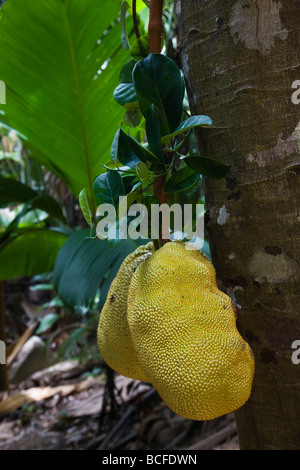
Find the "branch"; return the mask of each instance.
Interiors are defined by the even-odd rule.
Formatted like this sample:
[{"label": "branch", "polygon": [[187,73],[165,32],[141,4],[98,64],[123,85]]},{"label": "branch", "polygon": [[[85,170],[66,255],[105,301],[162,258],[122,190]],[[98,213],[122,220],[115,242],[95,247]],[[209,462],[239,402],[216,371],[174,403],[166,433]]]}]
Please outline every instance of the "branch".
[{"label": "branch", "polygon": [[149,31],[149,53],[161,53],[161,41],[163,30],[162,16],[163,10],[163,0],[150,0],[150,11],[148,31]]}]

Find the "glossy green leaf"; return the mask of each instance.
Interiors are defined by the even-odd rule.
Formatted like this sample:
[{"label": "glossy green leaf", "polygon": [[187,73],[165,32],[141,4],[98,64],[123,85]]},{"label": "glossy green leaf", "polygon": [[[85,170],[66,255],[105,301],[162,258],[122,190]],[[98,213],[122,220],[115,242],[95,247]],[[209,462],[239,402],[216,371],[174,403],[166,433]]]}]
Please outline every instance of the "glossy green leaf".
[{"label": "glossy green leaf", "polygon": [[12,239],[9,243],[3,244],[0,253],[0,280],[6,280],[18,277],[25,276],[29,277],[46,272],[49,272],[53,270],[56,257],[60,249],[66,240],[66,235],[58,231],[42,229],[35,229],[24,233]]},{"label": "glossy green leaf", "polygon": [[28,186],[10,178],[5,178],[0,176],[0,207],[6,205],[10,203],[28,203],[32,207],[47,212],[51,216],[60,219],[61,221],[65,221],[65,219],[60,206],[50,195],[42,194],[32,189]]},{"label": "glossy green leaf", "polygon": [[127,108],[130,103],[137,103],[138,101],[134,85],[129,83],[120,83],[122,84],[118,85],[114,91],[113,96],[116,102],[121,105],[126,107],[127,104]]},{"label": "glossy green leaf", "polygon": [[53,283],[58,294],[65,304],[71,307],[78,306],[84,306],[88,307],[92,305],[96,294],[100,287],[101,299],[99,309],[104,304],[108,290],[122,262],[128,254],[132,252],[137,246],[132,240],[122,240],[111,249],[107,242],[98,238],[94,239],[89,238],[89,230],[84,230],[75,233],[68,239],[61,249],[57,257],[54,270]]},{"label": "glossy green leaf", "polygon": [[5,120],[26,139],[26,145],[32,149],[40,162],[64,180],[77,197],[83,186],[87,188],[88,199],[91,200],[94,177],[103,171],[102,163],[107,162],[107,150],[110,146],[115,132],[115,123],[122,120],[124,110],[116,104],[113,98],[113,91],[117,85],[116,79],[129,54],[120,46],[121,27],[119,19],[121,0],[110,0],[11,0],[4,3],[1,11],[0,32],[0,47],[1,78],[7,85],[7,103],[0,108],[5,113],[0,120]]},{"label": "glossy green leaf", "polygon": [[189,168],[202,175],[209,178],[220,179],[225,178],[230,170],[231,166],[223,163],[219,161],[206,157],[198,156],[188,156],[184,158],[184,161]]},{"label": "glossy green leaf", "polygon": [[91,213],[87,197],[86,187],[80,192],[79,197],[79,204],[84,217],[86,221],[90,228],[94,227],[93,226],[91,215]]},{"label": "glossy green leaf", "polygon": [[138,156],[133,149],[132,143],[132,139],[129,138],[122,129],[118,130],[116,139],[118,139],[113,141],[114,152],[110,154],[112,155],[112,160],[116,161],[116,157],[122,165],[127,166],[131,168],[136,168],[136,165],[141,161],[145,162],[144,155],[140,152]]},{"label": "glossy green leaf", "polygon": [[119,204],[119,197],[125,195],[125,191],[122,179],[120,175],[117,171],[111,170],[105,173],[100,175],[95,179],[93,189],[94,196],[97,206],[104,204],[112,204],[116,209]]},{"label": "glossy green leaf", "polygon": [[146,163],[147,160],[152,161],[158,161],[157,157],[153,154],[145,147],[135,140],[132,136],[128,135],[120,128],[117,132],[113,140],[111,151],[111,159],[115,162],[118,160],[122,165],[130,167],[135,169],[137,164],[140,162]]},{"label": "glossy green leaf", "polygon": [[119,76],[119,80],[120,84],[123,83],[133,83],[132,79],[132,75],[133,69],[136,63],[137,62],[133,59],[130,59],[129,61],[125,63],[125,64],[122,68]]},{"label": "glossy green leaf", "polygon": [[188,167],[183,167],[185,168],[181,168],[177,171],[167,180],[165,190],[166,193],[184,191],[188,189],[195,184],[200,177],[200,175],[193,170]]},{"label": "glossy green leaf", "polygon": [[131,147],[133,151],[138,157],[141,161],[146,162],[147,160],[151,162],[159,162],[158,158],[143,145],[138,142],[132,137],[128,135]]},{"label": "glossy green leaf", "polygon": [[159,121],[156,114],[153,103],[149,108],[146,114],[146,131],[148,143],[152,152],[161,162],[165,163],[165,155],[161,144],[160,133],[160,128]]},{"label": "glossy green leaf", "polygon": [[200,126],[211,126],[212,124],[212,120],[208,116],[202,115],[196,115],[191,117],[190,117],[182,122],[172,133],[172,134],[164,136],[161,140],[163,144],[164,143],[170,140],[176,136],[184,133],[193,128]]},{"label": "glossy green leaf", "polygon": [[161,54],[150,54],[135,65],[133,72],[133,82],[135,86],[142,113],[145,117],[150,106],[154,103],[154,108],[160,124],[161,137],[172,133],[180,123],[182,114],[182,109],[184,94],[184,83],[183,76],[181,72],[173,61]]}]

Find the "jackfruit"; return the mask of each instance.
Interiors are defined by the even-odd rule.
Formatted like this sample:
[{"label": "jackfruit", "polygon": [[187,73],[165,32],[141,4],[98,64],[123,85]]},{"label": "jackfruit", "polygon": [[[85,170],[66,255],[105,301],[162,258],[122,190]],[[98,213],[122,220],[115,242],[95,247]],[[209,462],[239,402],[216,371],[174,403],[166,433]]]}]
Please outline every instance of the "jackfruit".
[{"label": "jackfruit", "polygon": [[139,380],[148,381],[147,377],[141,367],[132,341],[127,319],[127,303],[128,291],[132,276],[139,263],[152,253],[153,247],[152,241],[146,245],[139,247],[125,259],[121,265],[117,274],[110,287],[105,304],[102,309],[98,325],[97,336],[97,341],[100,352],[106,363],[114,370],[122,375]]},{"label": "jackfruit", "polygon": [[145,375],[171,410],[187,419],[200,420],[209,420],[231,412],[241,407],[250,396],[254,371],[254,358],[251,350],[236,328],[236,318],[234,305],[229,297],[218,289],[214,267],[207,257],[190,245],[182,242],[169,242],[138,265],[131,278],[127,300],[129,329],[136,354],[131,353],[135,362],[137,359]]}]

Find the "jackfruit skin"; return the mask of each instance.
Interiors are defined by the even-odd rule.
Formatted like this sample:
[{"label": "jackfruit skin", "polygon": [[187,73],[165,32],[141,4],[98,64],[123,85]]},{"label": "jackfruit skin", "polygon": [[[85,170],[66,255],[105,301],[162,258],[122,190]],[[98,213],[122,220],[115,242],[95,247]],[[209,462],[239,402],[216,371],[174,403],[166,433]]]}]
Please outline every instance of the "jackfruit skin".
[{"label": "jackfruit skin", "polygon": [[100,314],[97,332],[97,341],[101,356],[108,365],[114,370],[120,374],[130,378],[145,381],[149,381],[140,365],[132,340],[127,320],[127,303],[128,291],[132,276],[137,266],[143,259],[151,254],[153,249],[153,244],[151,242],[146,245],[138,247],[134,252],[127,256],[121,265],[117,274],[110,287],[107,298]]},{"label": "jackfruit skin", "polygon": [[189,249],[190,245],[182,242],[169,242],[138,266],[131,279],[128,298],[128,321],[131,334],[138,358],[144,372],[163,400],[174,412],[187,419],[198,420],[210,420],[236,410],[244,404],[250,396],[254,370],[254,358],[249,345],[243,340],[236,327],[236,318],[234,305],[229,297],[218,289],[214,267],[205,255],[199,250]]}]

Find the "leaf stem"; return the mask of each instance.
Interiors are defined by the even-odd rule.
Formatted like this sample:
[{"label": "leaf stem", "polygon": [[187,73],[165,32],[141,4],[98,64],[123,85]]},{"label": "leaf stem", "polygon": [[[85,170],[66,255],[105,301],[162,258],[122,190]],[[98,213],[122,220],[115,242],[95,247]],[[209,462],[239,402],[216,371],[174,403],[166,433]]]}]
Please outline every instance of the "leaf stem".
[{"label": "leaf stem", "polygon": [[136,0],[132,0],[132,4],[133,22],[135,34],[138,40],[140,37],[140,32],[139,32],[137,16],[136,11]]}]

